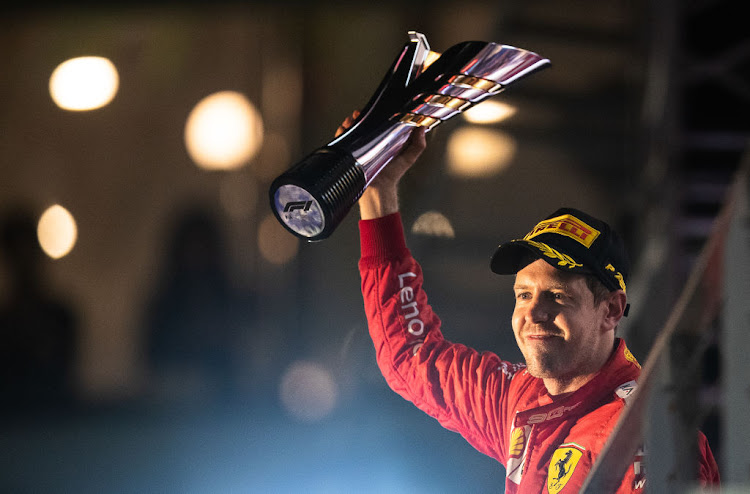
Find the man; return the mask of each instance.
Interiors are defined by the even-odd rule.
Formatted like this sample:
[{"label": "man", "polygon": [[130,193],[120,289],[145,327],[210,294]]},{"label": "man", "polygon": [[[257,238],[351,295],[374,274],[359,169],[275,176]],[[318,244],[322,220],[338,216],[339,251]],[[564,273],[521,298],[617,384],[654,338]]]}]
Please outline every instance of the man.
[{"label": "man", "polygon": [[[378,364],[390,387],[451,430],[457,431],[479,451],[497,459],[506,467],[506,493],[571,493],[579,490],[633,390],[641,366],[614,332],[627,310],[626,288],[628,267],[622,242],[606,223],[573,209],[560,209],[535,226],[525,238],[499,245],[490,266],[498,274],[515,274],[515,306],[511,325],[526,364],[511,364],[488,352],[481,353],[443,339],[439,320],[430,307],[422,287],[422,272],[406,246],[398,208],[397,183],[426,147],[424,131],[417,128],[402,151],[366,189],[359,201],[360,215],[362,293]],[[700,457],[699,479],[703,485],[719,484],[718,469],[704,435],[699,433]],[[645,485],[644,470],[637,455],[616,492],[641,492]],[[352,124],[348,118],[342,127]]]}]

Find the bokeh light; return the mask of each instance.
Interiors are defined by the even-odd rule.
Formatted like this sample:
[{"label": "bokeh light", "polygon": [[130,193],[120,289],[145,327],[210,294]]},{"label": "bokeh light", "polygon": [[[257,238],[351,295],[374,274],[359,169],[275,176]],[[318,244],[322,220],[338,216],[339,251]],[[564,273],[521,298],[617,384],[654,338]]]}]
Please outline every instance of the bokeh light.
[{"label": "bokeh light", "polygon": [[412,233],[430,236],[450,238],[455,238],[455,231],[449,219],[444,215],[437,211],[427,211],[419,216],[415,221],[411,229]]},{"label": "bokeh light", "polygon": [[336,384],[330,372],[317,363],[305,361],[298,361],[291,364],[283,374],[280,385],[280,399],[286,411],[294,418],[307,422],[314,422],[323,419],[334,409],[337,401],[337,389]]},{"label": "bokeh light", "polygon": [[270,263],[278,265],[282,265],[292,260],[297,254],[299,246],[299,240],[294,236],[282,227],[272,214],[268,214],[262,221],[259,226],[258,233],[258,246],[261,256]]},{"label": "bokeh light", "polygon": [[496,130],[472,126],[458,129],[452,133],[448,141],[447,148],[448,171],[453,175],[465,178],[484,178],[498,174],[506,168],[515,156],[517,144],[513,138],[506,133]]},{"label": "bokeh light", "polygon": [[185,129],[185,142],[190,157],[199,167],[209,170],[229,170],[241,167],[256,155],[263,142],[263,123],[261,115],[253,103],[243,94],[232,91],[222,91],[207,96],[196,105],[188,117]]},{"label": "bokeh light", "polygon": [[75,111],[93,110],[107,105],[114,97],[119,87],[119,76],[116,68],[112,62],[107,58],[92,56],[85,56],[67,60],[58,66],[51,75],[49,82],[49,89],[52,99],[60,108]]},{"label": "bokeh light", "polygon": [[463,113],[463,116],[466,121],[477,124],[492,124],[501,122],[513,116],[517,110],[514,106],[502,101],[492,100],[487,100],[477,105],[472,107]]},{"label": "bokeh light", "polygon": [[37,234],[40,245],[44,252],[50,257],[54,259],[62,258],[72,250],[77,240],[77,226],[74,218],[68,210],[59,205],[53,205],[44,212],[41,216],[37,226]]}]

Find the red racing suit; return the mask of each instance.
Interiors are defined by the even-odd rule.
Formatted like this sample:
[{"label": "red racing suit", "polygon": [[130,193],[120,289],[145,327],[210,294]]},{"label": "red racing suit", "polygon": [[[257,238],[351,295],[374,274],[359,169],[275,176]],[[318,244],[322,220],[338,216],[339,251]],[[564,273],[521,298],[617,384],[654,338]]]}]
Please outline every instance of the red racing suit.
[{"label": "red racing suit", "polygon": [[[522,364],[512,364],[489,352],[480,353],[463,345],[446,341],[441,332],[441,322],[429,305],[423,288],[422,270],[406,247],[400,215],[396,213],[382,218],[360,221],[362,290],[370,333],[375,346],[378,365],[388,384],[396,392],[439,421],[444,428],[460,433],[474,448],[504,464],[506,472],[505,493],[571,493],[578,492],[636,385],[641,368],[622,340],[618,339],[612,356],[594,378],[572,394],[556,399],[549,395],[542,380],[531,376]],[[704,435],[699,433],[701,458],[699,476],[702,485],[719,483],[718,468]],[[642,492],[645,485],[645,470],[639,453],[627,472],[617,493]]]}]

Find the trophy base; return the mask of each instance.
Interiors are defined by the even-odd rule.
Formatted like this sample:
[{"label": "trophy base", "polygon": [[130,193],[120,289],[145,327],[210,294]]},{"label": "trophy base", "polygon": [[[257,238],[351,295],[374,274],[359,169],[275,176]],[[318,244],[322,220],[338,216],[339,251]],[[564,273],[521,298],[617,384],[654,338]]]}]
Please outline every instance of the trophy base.
[{"label": "trophy base", "polygon": [[325,239],[332,233],[359,197],[366,187],[365,173],[353,156],[330,147],[325,147],[317,150],[275,180],[271,185],[269,192],[273,212],[284,227],[296,236],[312,241]]}]

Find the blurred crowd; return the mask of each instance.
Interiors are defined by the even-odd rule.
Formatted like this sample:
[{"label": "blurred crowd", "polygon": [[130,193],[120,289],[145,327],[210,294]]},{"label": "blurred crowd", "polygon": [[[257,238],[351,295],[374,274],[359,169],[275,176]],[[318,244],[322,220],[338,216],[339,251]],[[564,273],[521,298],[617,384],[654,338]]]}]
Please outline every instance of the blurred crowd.
[{"label": "blurred crowd", "polygon": [[[220,219],[209,209],[191,206],[179,212],[164,231],[167,242],[164,258],[156,263],[160,271],[153,274],[154,286],[144,287],[145,305],[134,309],[140,312],[139,339],[144,344],[139,352],[145,368],[146,384],[143,398],[177,400],[182,396],[203,396],[215,400],[232,400],[237,389],[237,349],[245,333],[251,328],[254,309],[253,299],[247,292],[237,288],[230,275],[231,268],[225,236]],[[0,263],[5,274],[0,295],[0,367],[0,407],[4,414],[21,415],[33,411],[56,415],[82,405],[77,376],[81,331],[81,312],[51,281],[48,270],[51,260],[43,252],[37,240],[36,219],[33,209],[18,207],[6,212],[0,220]]]}]

